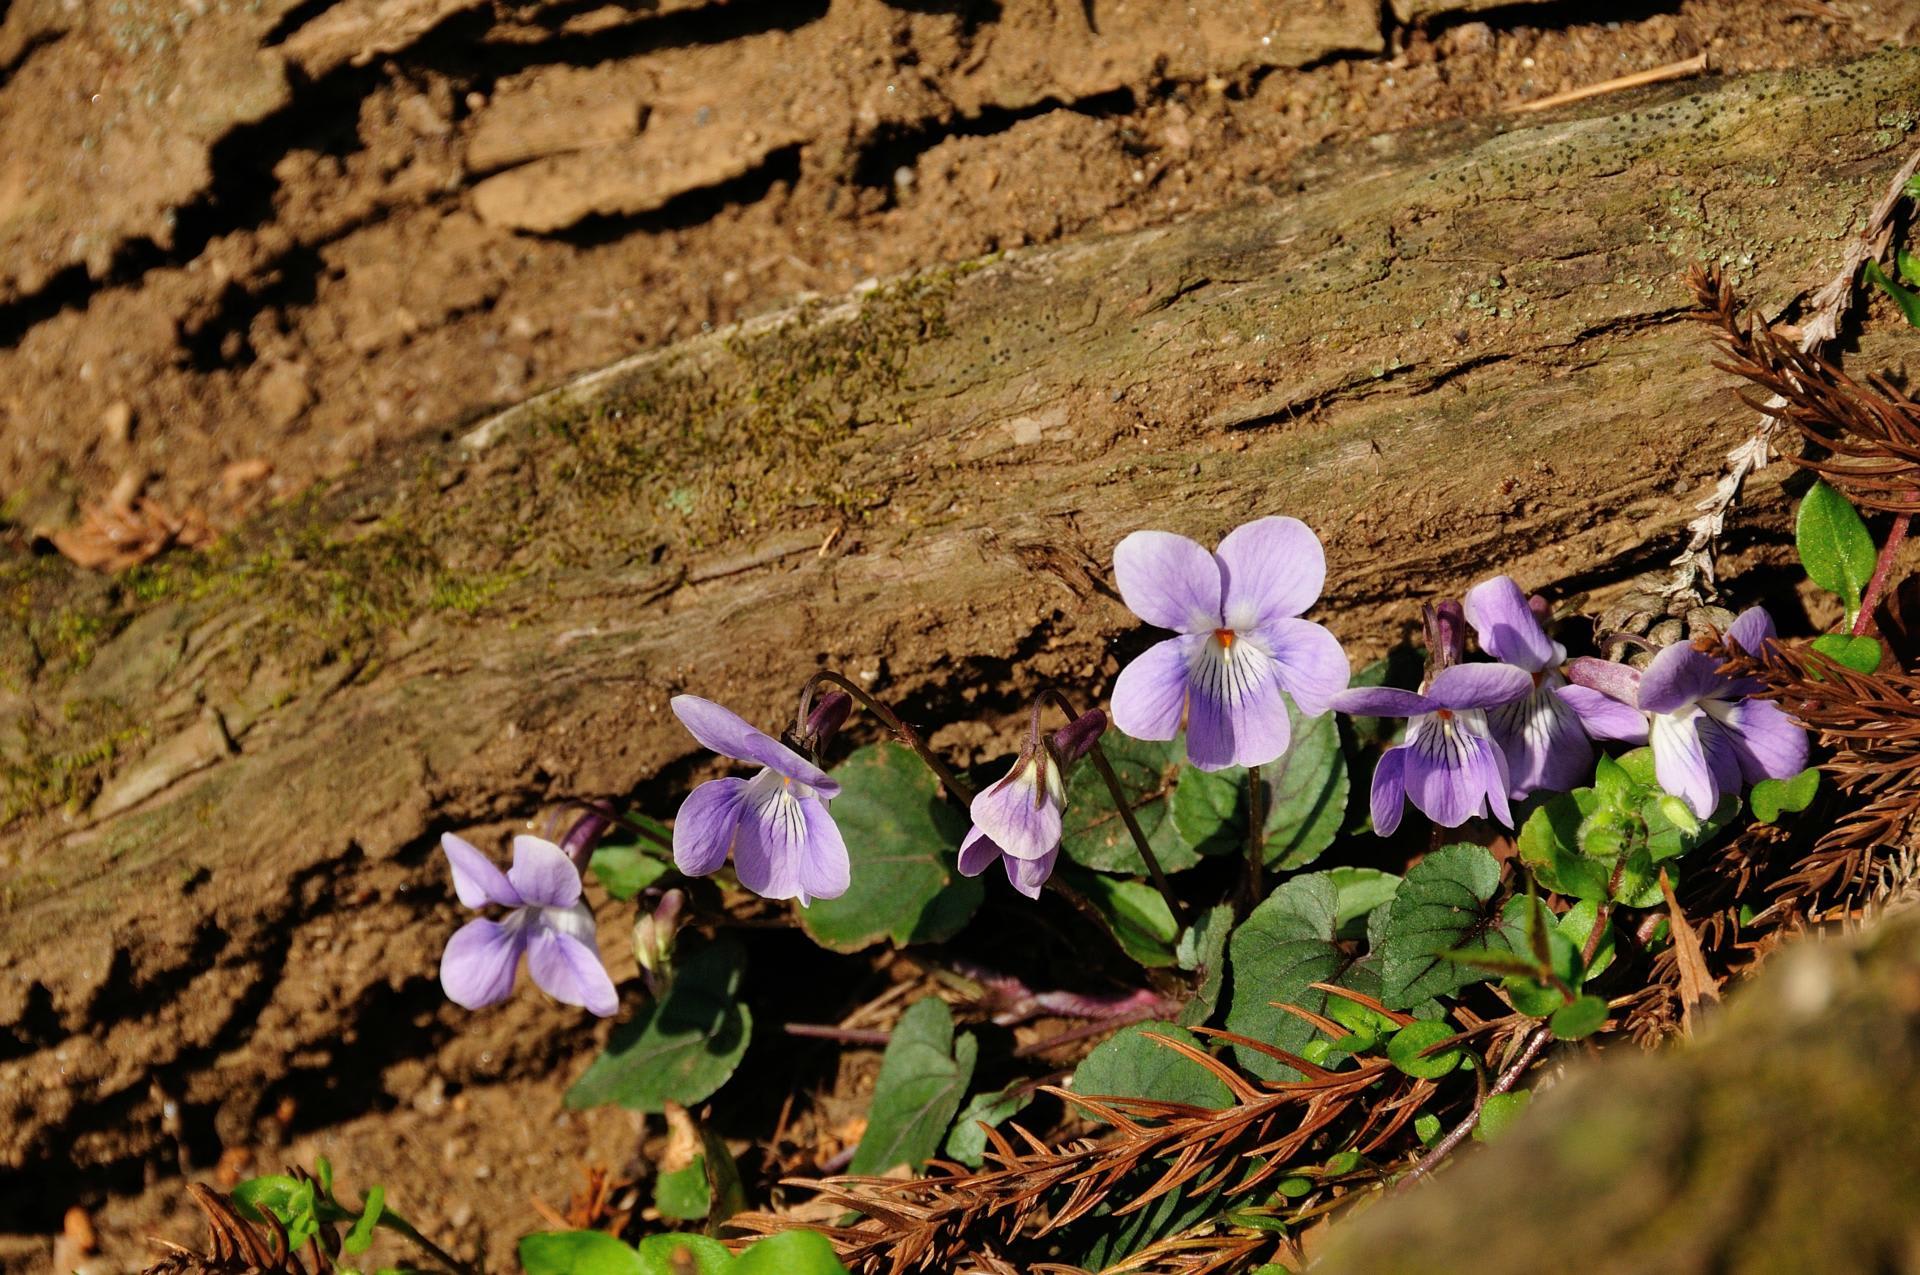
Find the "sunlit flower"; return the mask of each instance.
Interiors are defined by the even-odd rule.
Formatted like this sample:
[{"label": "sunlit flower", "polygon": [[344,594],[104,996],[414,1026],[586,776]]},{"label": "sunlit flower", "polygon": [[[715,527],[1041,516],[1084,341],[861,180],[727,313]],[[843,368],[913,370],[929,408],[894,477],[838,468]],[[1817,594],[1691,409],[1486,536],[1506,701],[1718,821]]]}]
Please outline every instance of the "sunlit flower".
[{"label": "sunlit flower", "polygon": [[958,868],[964,876],[977,876],[996,860],[1000,860],[1014,889],[1036,900],[1057,862],[1062,837],[1066,772],[1096,744],[1108,721],[1104,713],[1092,709],[1044,742],[1034,728],[1007,775],[975,796],[969,810],[974,824],[960,846]]},{"label": "sunlit flower", "polygon": [[511,994],[520,957],[524,952],[533,981],[553,998],[605,1018],[618,1010],[617,994],[598,954],[593,915],[582,898],[581,876],[575,862],[556,844],[527,834],[514,837],[512,866],[504,873],[478,849],[455,835],[445,834],[441,844],[452,869],[457,897],[471,910],[497,904],[511,909],[500,921],[478,917],[457,930],[447,943],[440,964],[440,979],[449,999],[470,1010],[498,1003]]},{"label": "sunlit flower", "polygon": [[1532,690],[1532,679],[1522,669],[1506,664],[1454,664],[1436,671],[1423,693],[1388,687],[1354,688],[1333,697],[1333,708],[1354,715],[1409,718],[1404,742],[1384,752],[1375,769],[1371,791],[1371,814],[1377,834],[1390,835],[1399,825],[1404,801],[1410,801],[1436,824],[1450,828],[1489,812],[1512,827],[1508,796],[1511,785],[1505,755],[1490,734],[1487,711],[1522,698]]},{"label": "sunlit flower", "polygon": [[840,785],[806,758],[719,705],[691,695],[679,695],[670,702],[674,713],[701,745],[722,756],[759,763],[762,769],[751,778],[727,777],[702,783],[682,802],[673,830],[675,865],[688,876],[702,876],[718,870],[732,854],[736,877],[744,888],[769,899],[797,898],[802,905],[843,895],[849,884],[850,863],[845,843],[826,806],[840,792]]},{"label": "sunlit flower", "polygon": [[[1657,781],[1669,793],[1683,799],[1698,818],[1709,818],[1724,796],[1737,795],[1743,786],[1766,778],[1787,779],[1805,769],[1808,752],[1806,732],[1772,701],[1749,698],[1760,686],[1750,679],[1733,679],[1719,673],[1720,660],[1683,642],[1661,649],[1643,671],[1591,657],[1572,661],[1567,670],[1575,686],[1567,688],[1566,698],[1597,736],[1605,729],[1623,730],[1622,708],[1638,719],[1640,737],[1651,740]],[[1744,610],[1727,631],[1727,641],[1755,655],[1775,636],[1771,619],[1761,607]]]},{"label": "sunlit flower", "polygon": [[1349,662],[1339,643],[1322,625],[1297,618],[1319,598],[1326,572],[1322,545],[1305,523],[1290,517],[1266,517],[1236,528],[1212,554],[1189,538],[1157,530],[1130,533],[1114,550],[1115,576],[1124,603],[1143,621],[1178,634],[1148,649],[1121,672],[1112,695],[1113,724],[1135,739],[1172,740],[1186,719],[1188,760],[1202,770],[1262,765],[1283,756],[1291,740],[1284,691],[1308,717],[1327,712],[1332,697],[1348,684]]},{"label": "sunlit flower", "polygon": [[1559,667],[1566,661],[1565,648],[1548,636],[1534,607],[1512,579],[1501,575],[1477,585],[1464,596],[1464,612],[1484,652],[1503,663],[1529,673],[1533,686],[1526,696],[1487,709],[1487,722],[1491,735],[1502,750],[1508,768],[1511,798],[1519,799],[1536,790],[1568,791],[1591,777],[1596,754],[1576,712],[1558,694],[1568,684]]}]

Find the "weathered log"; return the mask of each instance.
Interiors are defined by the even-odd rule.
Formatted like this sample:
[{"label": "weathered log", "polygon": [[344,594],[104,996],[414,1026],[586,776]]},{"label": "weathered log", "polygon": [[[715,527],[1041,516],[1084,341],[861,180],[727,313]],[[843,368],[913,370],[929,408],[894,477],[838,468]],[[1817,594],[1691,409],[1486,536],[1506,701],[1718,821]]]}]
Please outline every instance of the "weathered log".
[{"label": "weathered log", "polygon": [[1517,1275],[1575,1255],[1582,1271],[1759,1274],[1766,1272],[1911,1270],[1920,1236],[1920,1105],[1920,916],[1910,912],[1853,941],[1806,942],[1783,954],[1752,985],[1741,988],[1699,1041],[1650,1056],[1629,1054],[1576,1066],[1493,1146],[1472,1149],[1436,1182],[1352,1217],[1331,1233],[1330,1251],[1313,1269],[1331,1274]]},{"label": "weathered log", "polygon": [[[1423,596],[1505,569],[1532,586],[1587,587],[1631,574],[1664,550],[1751,417],[1710,366],[1678,276],[1696,259],[1723,262],[1772,313],[1821,282],[1899,157],[1880,116],[1909,105],[1920,55],[1900,51],[1839,68],[1771,75],[1400,137],[1301,166],[1293,191],[1177,226],[931,271],[846,300],[820,301],[621,364],[430,446],[393,456],[251,530],[219,553],[106,586],[39,563],[14,568],[8,713],[23,733],[9,760],[17,820],[0,851],[5,979],[0,981],[0,1199],[49,1163],[125,1162],[161,1139],[153,1080],[224,1136],[241,1133],[292,1067],[377,1071],[404,1052],[471,1081],[530,1067],[565,1017],[523,997],[508,1013],[524,1048],[463,1051],[430,977],[453,907],[430,848],[440,829],[531,814],[545,801],[643,791],[666,803],[695,761],[664,703],[691,688],[772,724],[822,663],[860,676],[926,721],[984,718],[987,730],[948,732],[956,748],[988,747],[1042,681],[1097,694],[1120,665],[1111,644],[1135,628],[1106,585],[1111,544],[1143,524],[1214,536],[1251,514],[1291,512],[1320,529],[1331,563],[1322,617],[1363,657],[1398,637]],[[1762,475],[1755,517],[1776,515],[1777,476]],[[395,1013],[413,1018],[406,1044],[383,1029]]]}]

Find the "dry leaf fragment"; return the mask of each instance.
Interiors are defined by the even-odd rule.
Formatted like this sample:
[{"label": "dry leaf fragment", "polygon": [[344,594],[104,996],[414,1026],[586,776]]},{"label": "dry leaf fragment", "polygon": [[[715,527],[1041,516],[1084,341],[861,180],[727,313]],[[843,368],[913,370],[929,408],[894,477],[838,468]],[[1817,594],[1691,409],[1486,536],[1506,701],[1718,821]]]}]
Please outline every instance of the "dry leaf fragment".
[{"label": "dry leaf fragment", "polygon": [[1707,967],[1699,938],[1689,923],[1678,902],[1664,867],[1660,875],[1660,885],[1668,907],[1670,926],[1679,977],[1679,989],[1682,1005],[1682,1031],[1691,1036],[1694,1005],[1704,1001],[1719,1002],[1720,996],[1719,987]]}]

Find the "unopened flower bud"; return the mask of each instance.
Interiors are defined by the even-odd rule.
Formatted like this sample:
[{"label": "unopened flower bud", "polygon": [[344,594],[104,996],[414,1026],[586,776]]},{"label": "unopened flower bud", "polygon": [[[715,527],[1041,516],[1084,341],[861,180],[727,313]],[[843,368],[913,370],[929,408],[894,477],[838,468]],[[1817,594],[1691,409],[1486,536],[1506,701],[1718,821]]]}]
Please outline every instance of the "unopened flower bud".
[{"label": "unopened flower bud", "polygon": [[853,704],[851,696],[841,691],[832,691],[825,695],[812,709],[802,727],[798,741],[803,750],[816,757],[824,752],[847,719]]},{"label": "unopened flower bud", "polygon": [[588,810],[579,816],[561,841],[560,846],[580,871],[585,870],[596,846],[611,826],[611,820],[600,812]]},{"label": "unopened flower bud", "polygon": [[651,911],[641,913],[634,925],[634,950],[637,961],[650,988],[656,996],[664,995],[671,980],[673,954],[680,916],[685,902],[685,894],[677,888],[665,892]]},{"label": "unopened flower bud", "polygon": [[1424,627],[1428,650],[1429,676],[1463,661],[1465,654],[1466,619],[1462,605],[1454,600],[1448,599],[1424,608]]},{"label": "unopened flower bud", "polygon": [[1093,708],[1053,734],[1052,744],[1062,766],[1068,766],[1084,757],[1094,747],[1107,727],[1108,721],[1106,713]]}]

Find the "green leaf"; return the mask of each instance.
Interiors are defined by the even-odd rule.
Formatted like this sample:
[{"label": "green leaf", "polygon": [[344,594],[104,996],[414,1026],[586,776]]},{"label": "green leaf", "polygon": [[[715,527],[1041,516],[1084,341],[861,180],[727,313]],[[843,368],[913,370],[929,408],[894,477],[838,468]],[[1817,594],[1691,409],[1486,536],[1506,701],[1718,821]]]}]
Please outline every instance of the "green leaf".
[{"label": "green leaf", "polygon": [[1803,812],[1812,801],[1817,792],[1819,781],[1818,767],[1807,769],[1786,780],[1765,779],[1755,784],[1749,796],[1749,802],[1756,819],[1764,823],[1773,824],[1782,812]]},{"label": "green leaf", "polygon": [[1591,790],[1578,790],[1571,794],[1555,794],[1528,817],[1517,840],[1517,855],[1543,888],[1571,898],[1599,900],[1607,898],[1609,867],[1585,856],[1579,850],[1578,834],[1585,819],[1577,798],[1584,792],[1590,801],[1597,801]]},{"label": "green leaf", "polygon": [[1399,1030],[1388,1043],[1388,1059],[1397,1069],[1416,1078],[1437,1079],[1447,1075],[1459,1065],[1462,1055],[1459,1047],[1444,1049],[1432,1054],[1424,1052],[1458,1034],[1457,1029],[1447,1023],[1436,1021],[1416,1021]]},{"label": "green leaf", "polygon": [[[1328,994],[1309,988],[1313,982],[1333,982],[1349,964],[1335,942],[1338,893],[1327,873],[1316,873],[1291,878],[1274,891],[1235,929],[1229,947],[1234,990],[1226,1021],[1228,1030],[1297,1053],[1315,1035],[1313,1027],[1272,1003],[1292,1003],[1316,1013],[1324,1011]],[[1294,1069],[1246,1046],[1234,1046],[1240,1066],[1267,1080],[1294,1080],[1301,1077]]]},{"label": "green leaf", "polygon": [[1593,788],[1604,803],[1617,809],[1628,809],[1637,795],[1635,782],[1629,772],[1613,759],[1603,754],[1597,758]]},{"label": "green leaf", "polygon": [[371,1245],[373,1232],[381,1217],[384,1207],[384,1186],[376,1184],[368,1189],[360,1214],[341,1242],[346,1253],[358,1255]]},{"label": "green leaf", "polygon": [[798,909],[802,926],[816,942],[835,951],[852,952],[890,938],[896,945],[947,940],[960,930],[985,898],[982,880],[958,875],[956,850],[969,825],[965,813],[940,797],[938,783],[909,748],[891,742],[861,747],[832,772],[843,788],[830,808],[849,852],[851,884],[845,894]]},{"label": "green leaf", "polygon": [[1103,1202],[1061,1235],[1062,1248],[1074,1255],[1074,1264],[1091,1271],[1103,1271],[1160,1239],[1195,1226],[1216,1209],[1222,1192],[1217,1188],[1196,1197],[1178,1188],[1155,1198],[1150,1204],[1117,1217],[1112,1214],[1141,1195],[1164,1172],[1165,1164],[1148,1163],[1104,1193]]},{"label": "green leaf", "polygon": [[1222,991],[1227,964],[1226,949],[1235,923],[1231,905],[1221,904],[1201,913],[1179,938],[1175,955],[1179,967],[1198,976],[1194,994],[1181,1011],[1180,1022],[1184,1027],[1202,1025],[1212,1018]]},{"label": "green leaf", "polygon": [[604,1233],[586,1230],[537,1232],[523,1236],[518,1243],[518,1257],[525,1275],[654,1275],[634,1248]]},{"label": "green leaf", "polygon": [[1910,286],[1920,286],[1920,258],[1903,246],[1896,247],[1894,255],[1897,274],[1902,281]]},{"label": "green leaf", "polygon": [[1381,963],[1382,1001],[1388,1008],[1406,1008],[1433,997],[1450,994],[1485,977],[1472,969],[1443,960],[1438,954],[1456,948],[1497,945],[1494,913],[1491,905],[1500,885],[1500,866],[1485,847],[1458,843],[1435,851],[1408,870],[1390,906]]},{"label": "green leaf", "polygon": [[[632,840],[599,845],[593,852],[589,865],[590,870],[612,897],[618,900],[630,899],[665,876],[672,868],[669,851],[651,841],[637,838]],[[628,816],[636,821],[659,828],[662,834],[670,838],[670,830],[641,816]]]},{"label": "green leaf", "polygon": [[1430,1145],[1441,1135],[1442,1127],[1440,1119],[1432,1113],[1425,1113],[1415,1118],[1413,1125],[1416,1135],[1423,1145]]},{"label": "green leaf", "polygon": [[1380,905],[1390,902],[1397,890],[1401,880],[1399,876],[1374,868],[1342,866],[1330,869],[1327,873],[1337,892],[1336,925],[1343,928],[1351,921],[1371,913]]},{"label": "green leaf", "polygon": [[[1303,718],[1289,698],[1286,702],[1293,736],[1288,750],[1279,760],[1262,768],[1264,823],[1263,861],[1282,872],[1305,866],[1320,855],[1338,834],[1347,806],[1349,780],[1333,715]],[[1186,765],[1181,768],[1171,800],[1172,820],[1182,839],[1200,855],[1242,854],[1246,845],[1247,788],[1241,768],[1208,773]]]},{"label": "green leaf", "polygon": [[[1686,853],[1710,840],[1737,818],[1742,805],[1736,795],[1724,796],[1713,813],[1704,821],[1698,820],[1683,802],[1668,794],[1645,798],[1641,813],[1646,827],[1646,844],[1650,862],[1655,865]],[[1682,821],[1693,824],[1691,832],[1682,825]]]},{"label": "green leaf", "polygon": [[642,1008],[633,1018],[614,1027],[605,1050],[566,1093],[565,1104],[573,1109],[611,1103],[646,1112],[661,1112],[668,1100],[690,1106],[710,1096],[729,1079],[745,1053],[751,1034],[751,1012],[736,998],[745,962],[743,949],[731,939],[723,938],[698,951],[680,965],[667,996]]},{"label": "green leaf", "polygon": [[[1583,899],[1574,903],[1559,919],[1556,927],[1576,951],[1584,952],[1598,913],[1599,903],[1595,900]],[[1609,920],[1591,959],[1582,972],[1583,981],[1595,977],[1612,963],[1616,952],[1615,933]]]},{"label": "green leaf", "polygon": [[1140,881],[1124,880],[1070,868],[1055,870],[1062,881],[1080,893],[1106,920],[1121,946],[1133,960],[1148,968],[1170,967],[1177,963],[1173,945],[1178,926],[1166,902],[1155,888]]},{"label": "green leaf", "polygon": [[705,1155],[696,1155],[691,1163],[682,1169],[661,1173],[654,1183],[654,1202],[662,1217],[672,1221],[697,1221],[707,1217],[712,1207],[712,1194],[708,1178]]},{"label": "green leaf", "polygon": [[846,1269],[839,1261],[831,1242],[815,1231],[788,1230],[766,1237],[743,1251],[729,1270],[728,1275],[847,1275]]},{"label": "green leaf", "polygon": [[1920,295],[1893,281],[1875,261],[1867,261],[1864,270],[1865,277],[1889,296],[1905,317],[1910,326],[1920,328]]},{"label": "green leaf", "polygon": [[947,1157],[977,1169],[982,1164],[988,1139],[981,1123],[996,1127],[1031,1104],[1036,1093],[1034,1081],[1016,1080],[1001,1089],[977,1093],[971,1097],[956,1117],[946,1137],[943,1149]]},{"label": "green leaf", "polygon": [[[702,1235],[686,1234],[657,1234],[642,1239],[636,1247],[641,1264],[638,1275],[733,1275],[736,1260],[730,1250],[718,1241]],[[525,1275],[547,1275],[529,1269]]]},{"label": "green leaf", "polygon": [[320,1220],[317,1215],[314,1182],[297,1180],[287,1175],[267,1175],[242,1182],[235,1187],[233,1196],[240,1213],[249,1220],[263,1222],[270,1213],[287,1231],[290,1248],[301,1248],[319,1232]]},{"label": "green leaf", "polygon": [[1486,1142],[1501,1136],[1527,1106],[1531,1096],[1529,1090],[1491,1095],[1485,1101],[1472,1136],[1477,1141]]},{"label": "green leaf", "polygon": [[1616,763],[1629,777],[1636,786],[1643,790],[1658,790],[1658,783],[1653,753],[1650,745],[1641,745],[1614,759]]},{"label": "green leaf", "polygon": [[334,1194],[332,1166],[329,1158],[324,1155],[318,1155],[315,1160],[314,1174],[319,1183],[319,1190],[322,1195],[331,1198]]},{"label": "green leaf", "polygon": [[1199,1039],[1177,1025],[1160,1021],[1129,1025],[1095,1048],[1075,1070],[1070,1087],[1074,1093],[1092,1097],[1108,1096],[1148,1098],[1218,1110],[1233,1104],[1232,1093],[1216,1074],[1153,1037],[1165,1037],[1205,1051]]},{"label": "green leaf", "polygon": [[[1538,941],[1544,938],[1546,966],[1570,989],[1581,986],[1580,953],[1568,936],[1548,917],[1542,930],[1537,932],[1531,928],[1537,921],[1532,911],[1533,900],[1521,897],[1513,899],[1502,909],[1500,924],[1501,935],[1514,951],[1534,952]],[[1566,1003],[1565,995],[1551,982],[1532,973],[1507,976],[1501,983],[1517,1011],[1536,1017],[1546,1017]]]},{"label": "green leaf", "polygon": [[1827,634],[1812,639],[1811,648],[1837,663],[1857,673],[1870,674],[1877,670],[1885,652],[1877,639],[1864,635],[1856,637],[1845,634]]},{"label": "green leaf", "polygon": [[1293,871],[1312,863],[1330,846],[1339,833],[1348,806],[1350,781],[1335,719],[1331,712],[1312,718],[1302,717],[1289,696],[1287,705],[1292,733],[1290,746],[1280,759],[1262,768],[1262,782],[1267,786],[1264,855],[1266,865],[1280,871]]},{"label": "green leaf", "polygon": [[944,1002],[930,996],[911,1005],[894,1030],[884,1054],[868,1116],[868,1125],[847,1171],[854,1175],[877,1175],[901,1165],[917,1172],[938,1148],[961,1103],[974,1068],[977,1046],[971,1033],[955,1037],[951,1012]]},{"label": "green leaf", "polygon": [[1608,1015],[1608,1008],[1604,999],[1591,995],[1581,995],[1573,1003],[1565,1005],[1553,1012],[1548,1021],[1553,1037],[1562,1040],[1579,1040],[1591,1035],[1603,1025]]},{"label": "green leaf", "polygon": [[[1181,838],[1169,814],[1169,798],[1183,753],[1180,741],[1139,741],[1110,732],[1100,744],[1157,859],[1167,873],[1187,869],[1199,862],[1199,856]],[[1142,876],[1147,871],[1098,771],[1090,762],[1075,767],[1067,782],[1067,808],[1063,818],[1062,848],[1068,858],[1088,869]]]},{"label": "green leaf", "polygon": [[1816,481],[1801,501],[1796,524],[1796,544],[1807,575],[1818,586],[1841,597],[1850,624],[1874,569],[1877,554],[1871,535],[1854,507],[1838,491],[1823,481]]}]

